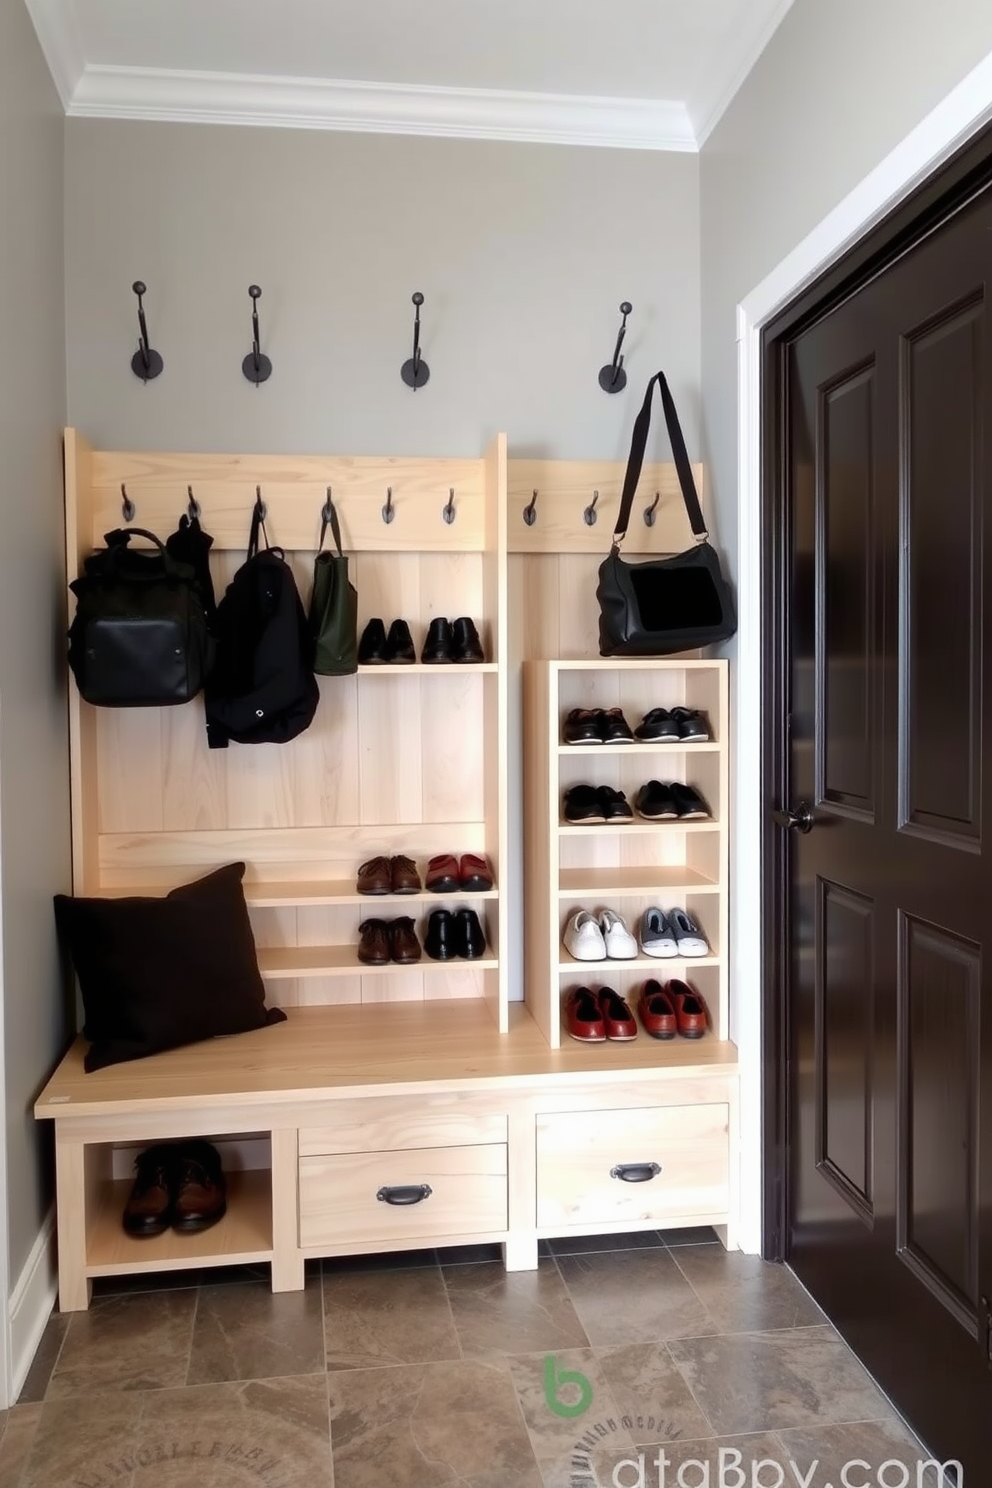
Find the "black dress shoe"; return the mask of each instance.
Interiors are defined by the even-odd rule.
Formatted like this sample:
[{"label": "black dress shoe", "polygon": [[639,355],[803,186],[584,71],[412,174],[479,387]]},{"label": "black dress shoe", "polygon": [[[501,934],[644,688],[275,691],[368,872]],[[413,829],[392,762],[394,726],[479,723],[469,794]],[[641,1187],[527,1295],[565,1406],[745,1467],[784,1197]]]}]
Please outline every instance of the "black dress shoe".
[{"label": "black dress shoe", "polygon": [[424,939],[424,950],[431,959],[443,961],[453,959],[458,955],[455,916],[449,910],[435,910],[429,916],[427,929]]},{"label": "black dress shoe", "polygon": [[633,819],[633,811],[624,793],[608,786],[601,786],[596,789],[596,795],[601,806],[603,819],[607,823],[615,821],[629,821]]},{"label": "black dress shoe", "polygon": [[437,617],[430,622],[420,660],[427,664],[440,664],[449,663],[453,660],[452,651],[452,627],[445,617]]},{"label": "black dress shoe", "polygon": [[190,1140],[174,1147],[175,1198],[173,1207],[172,1228],[179,1232],[194,1233],[204,1230],[221,1219],[226,1211],[226,1183],[218,1151],[211,1143],[201,1140]]},{"label": "black dress shoe", "polygon": [[171,1225],[175,1182],[174,1165],[174,1148],[168,1145],[157,1145],[141,1153],[135,1161],[136,1178],[123,1212],[122,1222],[125,1232],[135,1237],[152,1237],[162,1233]]},{"label": "black dress shoe", "polygon": [[466,908],[458,910],[454,917],[456,922],[454,934],[458,956],[468,959],[478,959],[485,956],[487,949],[486,936],[476,911]]},{"label": "black dress shoe", "polygon": [[359,643],[357,657],[359,664],[383,664],[387,661],[386,649],[387,639],[384,624],[381,618],[376,617],[369,621],[364,630]]},{"label": "black dress shoe", "polygon": [[459,617],[452,624],[452,660],[459,663],[482,663],[485,659],[480,639],[474,623],[469,617]]},{"label": "black dress shoe", "polygon": [[596,787],[586,784],[578,784],[567,789],[564,796],[563,815],[566,822],[574,824],[603,824],[606,819],[603,813],[603,803]]},{"label": "black dress shoe", "polygon": [[416,659],[415,649],[409,627],[405,620],[397,619],[392,622],[385,644],[385,660],[391,663],[414,663]]}]

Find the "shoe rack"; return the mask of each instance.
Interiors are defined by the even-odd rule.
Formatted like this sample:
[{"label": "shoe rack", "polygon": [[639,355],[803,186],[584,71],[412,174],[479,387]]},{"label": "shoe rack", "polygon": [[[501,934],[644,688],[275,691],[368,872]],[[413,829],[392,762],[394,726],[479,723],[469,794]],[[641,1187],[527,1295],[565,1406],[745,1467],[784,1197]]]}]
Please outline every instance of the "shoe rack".
[{"label": "shoe rack", "polygon": [[[645,980],[685,979],[703,995],[711,1015],[712,1029],[695,1046],[728,1039],[727,902],[728,876],[728,664],[721,660],[581,660],[527,661],[525,668],[525,812],[527,887],[526,979],[531,1012],[553,1049],[572,1042],[564,1031],[561,1010],[565,995],[576,986],[611,986],[627,999],[636,1017],[637,992]],[[616,910],[638,940],[642,913],[651,906],[688,909],[708,941],[708,956],[659,958],[646,955],[593,962],[573,960],[562,941],[565,924],[575,911]],[[711,809],[710,819],[646,821],[635,813],[632,820],[579,825],[567,822],[562,815],[564,792],[577,783],[622,790],[633,808],[639,788],[650,779],[694,785]],[[633,730],[651,708],[697,708],[709,717],[710,741],[565,744],[561,727],[570,709],[620,707]],[[685,1062],[684,1040],[656,1041],[639,1026],[637,1039],[619,1047],[634,1065]],[[588,1045],[590,1066],[603,1054],[601,1045]]]}]

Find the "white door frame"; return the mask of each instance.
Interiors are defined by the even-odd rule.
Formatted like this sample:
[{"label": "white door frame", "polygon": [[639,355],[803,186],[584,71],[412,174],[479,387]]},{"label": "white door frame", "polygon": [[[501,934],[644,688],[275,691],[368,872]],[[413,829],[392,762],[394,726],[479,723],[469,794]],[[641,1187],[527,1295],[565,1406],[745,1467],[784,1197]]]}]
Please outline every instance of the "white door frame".
[{"label": "white door frame", "polygon": [[741,1074],[741,1248],[756,1254],[761,1248],[762,1208],[761,1004],[765,969],[762,964],[760,847],[761,839],[761,791],[743,789],[743,783],[761,780],[762,675],[761,550],[762,423],[761,338],[764,326],[992,118],[992,52],[738,305],[738,475],[739,507],[738,638],[736,693],[736,801],[733,858],[733,943],[738,993],[736,1015]]}]

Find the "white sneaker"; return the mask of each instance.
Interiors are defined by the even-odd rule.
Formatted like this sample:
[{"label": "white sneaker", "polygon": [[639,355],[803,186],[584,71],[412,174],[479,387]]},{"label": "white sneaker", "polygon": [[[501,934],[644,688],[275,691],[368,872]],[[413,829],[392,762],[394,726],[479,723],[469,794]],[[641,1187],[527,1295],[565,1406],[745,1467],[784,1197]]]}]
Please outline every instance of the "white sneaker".
[{"label": "white sneaker", "polygon": [[605,959],[607,955],[606,943],[598,921],[594,915],[588,911],[578,911],[568,920],[563,937],[564,946],[572,957],[581,961],[596,961]]},{"label": "white sneaker", "polygon": [[609,909],[601,911],[599,918],[599,925],[605,945],[605,956],[610,959],[631,959],[638,955],[638,946],[636,937],[631,933],[622,917]]},{"label": "white sneaker", "polygon": [[676,940],[678,955],[682,957],[700,957],[709,955],[709,946],[692,916],[684,909],[679,908],[669,911],[669,921]]}]

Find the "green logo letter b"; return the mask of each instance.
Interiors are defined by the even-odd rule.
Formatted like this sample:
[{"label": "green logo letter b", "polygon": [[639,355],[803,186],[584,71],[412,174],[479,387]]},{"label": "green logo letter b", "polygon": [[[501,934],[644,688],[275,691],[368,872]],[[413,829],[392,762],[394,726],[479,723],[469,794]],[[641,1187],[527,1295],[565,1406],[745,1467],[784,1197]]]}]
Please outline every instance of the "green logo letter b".
[{"label": "green logo letter b", "polygon": [[[588,1410],[592,1402],[593,1394],[591,1383],[582,1372],[566,1370],[558,1371],[555,1356],[549,1353],[545,1361],[544,1381],[546,1400],[551,1411],[560,1417],[567,1418],[575,1418]],[[575,1404],[569,1404],[561,1400],[559,1392],[561,1387],[570,1384],[577,1385],[579,1390],[579,1399]]]}]

